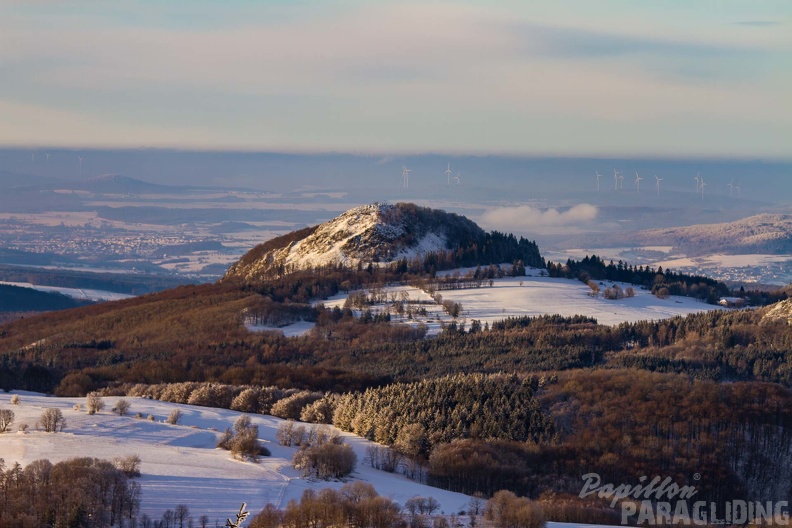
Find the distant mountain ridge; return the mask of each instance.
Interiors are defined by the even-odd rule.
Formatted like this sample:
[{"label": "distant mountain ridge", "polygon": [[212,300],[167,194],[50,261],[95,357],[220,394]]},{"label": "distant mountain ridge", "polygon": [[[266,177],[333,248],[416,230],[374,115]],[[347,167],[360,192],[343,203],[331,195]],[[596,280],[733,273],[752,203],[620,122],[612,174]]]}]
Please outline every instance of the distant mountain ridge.
[{"label": "distant mountain ridge", "polygon": [[678,253],[683,253],[691,257],[697,257],[718,254],[736,255],[747,254],[792,254],[792,214],[774,213],[764,213],[729,222],[687,225],[686,226],[640,230],[609,234],[591,234],[572,236],[562,244],[567,247],[600,248],[670,246]]},{"label": "distant mountain ridge", "polygon": [[255,281],[259,279],[294,271],[339,265],[348,268],[370,264],[381,265],[401,261],[416,262],[437,257],[437,262],[424,264],[439,269],[452,261],[459,265],[482,265],[519,259],[530,265],[543,265],[535,243],[498,233],[487,233],[471,220],[456,214],[406,203],[375,203],[354,208],[325,223],[288,234],[269,241],[254,248],[229,269],[223,280]]},{"label": "distant mountain ridge", "polygon": [[731,254],[748,254],[752,253],[775,254],[783,254],[792,253],[792,214],[760,214],[729,223],[704,224],[673,228],[655,229],[643,231],[627,236],[629,243],[638,245],[669,246],[683,250],[690,256],[718,253]]}]

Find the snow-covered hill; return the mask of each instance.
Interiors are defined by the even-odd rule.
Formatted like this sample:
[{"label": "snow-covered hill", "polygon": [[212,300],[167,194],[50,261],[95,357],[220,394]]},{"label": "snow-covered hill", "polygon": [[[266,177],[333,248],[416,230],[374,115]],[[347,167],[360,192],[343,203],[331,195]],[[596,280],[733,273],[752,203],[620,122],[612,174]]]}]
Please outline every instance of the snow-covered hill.
[{"label": "snow-covered hill", "polygon": [[375,203],[351,209],[331,220],[305,232],[303,236],[295,234],[281,245],[269,246],[265,244],[254,249],[229,269],[225,278],[255,279],[274,269],[305,269],[336,264],[352,267],[360,263],[386,263],[448,249],[454,247],[462,234],[469,236],[480,236],[485,233],[472,221],[454,214],[423,208],[410,204],[399,204]]},{"label": "snow-covered hill", "polygon": [[[85,456],[106,459],[135,454],[141,458],[142,511],[157,519],[166,510],[181,504],[187,505],[195,518],[204,514],[222,521],[246,502],[250,511],[258,512],[268,503],[284,508],[290,499],[299,499],[305,489],[340,488],[345,482],[330,482],[305,479],[289,464],[297,448],[280,446],[274,438],[282,419],[266,415],[249,414],[253,424],[259,426],[259,437],[273,454],[269,457],[260,457],[258,464],[231,459],[230,452],[214,448],[222,430],[231,426],[242,413],[228,410],[177,404],[139,398],[124,398],[131,403],[130,415],[120,417],[109,412],[118,398],[105,398],[106,410],[94,415],[72,409],[75,404],[84,404],[85,398],[59,398],[22,392],[20,405],[10,405],[11,394],[0,393],[0,408],[13,410],[16,416],[11,433],[0,434],[0,454],[7,466],[17,462],[24,466],[38,459],[48,459],[54,462]],[[353,448],[359,461],[349,481],[359,480],[372,483],[380,494],[391,498],[401,504],[413,496],[434,497],[447,515],[467,508],[469,497],[414,482],[401,475],[375,470],[366,463],[366,448],[373,443],[349,433],[340,433]],[[66,419],[66,427],[63,433],[43,433],[35,430],[35,423],[45,408],[60,408]],[[177,426],[164,423],[165,418],[177,407],[184,415]],[[133,417],[138,412],[156,417],[155,422]],[[28,433],[15,432],[21,423],[29,424]]]}]

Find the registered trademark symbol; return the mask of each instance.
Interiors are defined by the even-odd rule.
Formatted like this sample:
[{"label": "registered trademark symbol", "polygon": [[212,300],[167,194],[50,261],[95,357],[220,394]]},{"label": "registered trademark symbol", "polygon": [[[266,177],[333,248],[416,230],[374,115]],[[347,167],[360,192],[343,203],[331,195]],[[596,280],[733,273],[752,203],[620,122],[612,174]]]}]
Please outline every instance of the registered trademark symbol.
[{"label": "registered trademark symbol", "polygon": [[698,481],[699,480],[701,479],[701,475],[699,473],[695,473],[693,476],[694,480]]}]

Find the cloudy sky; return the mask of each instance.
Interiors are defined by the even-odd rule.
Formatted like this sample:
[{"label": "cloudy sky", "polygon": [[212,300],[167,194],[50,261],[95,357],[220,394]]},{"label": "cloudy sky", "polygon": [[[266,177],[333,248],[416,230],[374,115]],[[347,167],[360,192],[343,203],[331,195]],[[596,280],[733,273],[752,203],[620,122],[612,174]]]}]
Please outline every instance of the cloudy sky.
[{"label": "cloudy sky", "polygon": [[298,151],[501,153],[539,155],[647,155],[790,158],[792,127],[792,1],[673,0],[641,2],[631,0],[473,1],[205,1],[167,2],[0,0],[0,146],[172,147]]}]

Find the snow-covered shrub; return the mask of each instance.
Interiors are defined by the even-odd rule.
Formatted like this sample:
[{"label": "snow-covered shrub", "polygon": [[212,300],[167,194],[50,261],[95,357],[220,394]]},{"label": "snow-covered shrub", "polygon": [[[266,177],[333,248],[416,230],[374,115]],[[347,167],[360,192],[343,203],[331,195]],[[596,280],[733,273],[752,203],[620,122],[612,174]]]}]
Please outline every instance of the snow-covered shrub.
[{"label": "snow-covered shrub", "polygon": [[18,394],[14,394],[11,396],[10,403],[13,405],[19,405],[20,401],[20,398]]},{"label": "snow-covered shrub", "polygon": [[104,402],[97,392],[90,392],[86,397],[86,401],[85,406],[88,414],[92,415],[104,409]]},{"label": "snow-covered shrub", "polygon": [[301,448],[294,454],[293,461],[294,467],[302,471],[303,475],[325,480],[342,478],[350,474],[355,468],[357,458],[351,446],[341,443],[326,443],[324,444]]},{"label": "snow-covered shrub", "polygon": [[123,399],[119,399],[113,409],[113,411],[118,413],[120,417],[121,416],[125,416],[129,410],[131,404],[127,400]]},{"label": "snow-covered shrub", "polygon": [[287,420],[280,425],[276,433],[276,438],[280,445],[288,447],[298,445],[302,445],[305,441],[306,434],[305,427],[301,425],[297,425],[293,420]]},{"label": "snow-covered shrub", "polygon": [[174,409],[169,415],[166,421],[170,424],[173,425],[177,425],[180,420],[182,416],[182,412],[178,409]]},{"label": "snow-covered shrub", "polygon": [[125,456],[113,458],[113,463],[115,467],[125,474],[129,478],[136,478],[141,476],[140,468],[141,458],[137,455],[133,454]]}]

